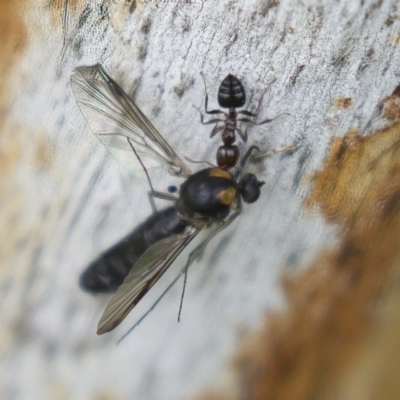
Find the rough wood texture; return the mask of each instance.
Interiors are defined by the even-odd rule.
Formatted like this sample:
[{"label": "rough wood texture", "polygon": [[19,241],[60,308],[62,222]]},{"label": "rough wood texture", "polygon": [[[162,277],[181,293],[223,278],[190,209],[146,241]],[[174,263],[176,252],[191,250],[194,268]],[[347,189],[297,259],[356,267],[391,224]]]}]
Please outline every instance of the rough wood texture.
[{"label": "rough wood texture", "polygon": [[[189,399],[213,391],[208,397],[263,399],[347,398],[342,393],[350,393],[360,399],[385,398],[371,388],[377,354],[380,365],[397,350],[389,326],[398,327],[398,294],[394,282],[398,282],[399,247],[399,103],[396,89],[400,75],[399,12],[395,1],[338,2],[246,1],[141,2],[117,1],[57,1],[32,3],[3,1],[0,6],[0,130],[0,236],[1,399],[51,398],[64,399]],[[145,179],[133,179],[116,163],[90,131],[75,102],[70,87],[70,76],[77,66],[102,63],[180,155],[213,162],[220,138],[209,139],[210,126],[201,126],[195,106],[203,108],[204,88],[200,73],[206,77],[211,107],[215,108],[218,84],[230,72],[240,78],[245,86],[250,110],[254,110],[264,89],[274,80],[264,99],[260,119],[290,112],[271,124],[249,129],[249,142],[267,150],[298,142],[302,146],[291,156],[272,155],[260,167],[257,174],[267,182],[259,202],[246,207],[241,217],[209,246],[200,261],[191,266],[181,322],[176,322],[181,286],[174,287],[157,308],[118,348],[115,341],[138,319],[177,274],[185,259],[180,259],[115,332],[101,337],[95,335],[96,324],[109,298],[88,296],[76,285],[80,273],[91,260],[130,230],[150,213]],[[161,171],[153,171],[154,185],[161,189],[176,182]],[[252,335],[241,345],[245,334],[259,330],[271,310],[265,329],[254,339]]]}]

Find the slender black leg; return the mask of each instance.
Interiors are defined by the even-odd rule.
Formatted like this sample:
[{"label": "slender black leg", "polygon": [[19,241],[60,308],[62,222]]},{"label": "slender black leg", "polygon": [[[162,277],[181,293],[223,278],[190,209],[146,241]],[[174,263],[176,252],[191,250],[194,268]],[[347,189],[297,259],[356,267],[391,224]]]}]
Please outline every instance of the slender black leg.
[{"label": "slender black leg", "polygon": [[203,125],[207,125],[216,123],[221,122],[225,122],[225,120],[220,118],[218,118],[212,119],[208,121],[204,121],[204,117],[200,110],[198,108],[200,116],[200,120]]},{"label": "slender black leg", "polygon": [[154,198],[158,198],[166,200],[174,201],[178,200],[176,196],[170,194],[157,191],[155,191],[151,182],[151,180],[147,170],[138,154],[137,153],[129,138],[127,138],[128,142],[137,158],[139,161],[142,167],[145,172],[150,188],[150,190],[148,194],[150,203],[154,214],[157,210],[154,200]]},{"label": "slender black leg", "polygon": [[180,319],[185,291],[186,285],[188,268],[199,255],[203,252],[207,245],[215,235],[227,227],[240,213],[242,208],[241,204],[239,204],[238,209],[231,212],[225,220],[218,222],[210,233],[208,237],[193,250],[189,255],[188,260],[184,268],[181,272],[181,274],[184,274],[184,281],[182,291],[181,298],[178,315],[178,322],[180,322]]},{"label": "slender black leg", "polygon": [[296,150],[299,146],[298,144],[293,144],[295,145],[291,145],[275,149],[271,149],[264,152],[258,152],[258,154],[253,154],[252,159],[255,160],[259,160],[263,158],[267,157],[274,154],[285,152],[291,152]]},{"label": "slender black leg", "polygon": [[237,114],[241,114],[252,117],[256,117],[258,115],[253,113],[252,113],[246,110],[240,110],[242,111],[238,111]]},{"label": "slender black leg", "polygon": [[247,141],[247,131],[243,132],[241,129],[237,128],[235,128],[235,131],[237,131],[242,139],[245,144]]},{"label": "slender black leg", "polygon": [[205,78],[202,72],[201,75],[204,83],[205,89],[205,104],[204,109],[205,107],[205,112],[208,114],[218,114],[225,113],[221,110],[207,110],[208,106],[208,97],[206,83]]},{"label": "slender black leg", "polygon": [[210,134],[210,138],[214,137],[214,136],[224,128],[224,126],[220,126],[216,125],[213,129]]}]

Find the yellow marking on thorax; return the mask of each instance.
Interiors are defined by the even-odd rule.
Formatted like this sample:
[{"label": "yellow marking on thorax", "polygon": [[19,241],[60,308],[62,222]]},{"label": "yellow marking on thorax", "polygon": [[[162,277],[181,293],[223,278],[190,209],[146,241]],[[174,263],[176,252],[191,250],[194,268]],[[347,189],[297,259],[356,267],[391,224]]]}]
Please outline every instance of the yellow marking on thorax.
[{"label": "yellow marking on thorax", "polygon": [[232,175],[228,172],[222,169],[218,168],[215,168],[210,170],[209,175],[211,177],[218,177],[225,178],[231,180],[233,180]]},{"label": "yellow marking on thorax", "polygon": [[218,200],[224,205],[230,206],[234,201],[237,195],[237,190],[232,186],[220,192],[217,196]]}]

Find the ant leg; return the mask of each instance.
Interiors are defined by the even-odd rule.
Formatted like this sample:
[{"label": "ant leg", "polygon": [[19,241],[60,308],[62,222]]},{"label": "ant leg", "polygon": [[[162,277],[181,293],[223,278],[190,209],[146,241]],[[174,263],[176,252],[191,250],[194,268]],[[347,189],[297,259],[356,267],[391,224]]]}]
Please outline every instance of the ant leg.
[{"label": "ant leg", "polygon": [[200,73],[202,77],[204,83],[205,89],[205,94],[206,92],[205,99],[205,104],[204,109],[205,107],[205,112],[208,114],[218,114],[225,113],[221,110],[207,110],[208,104],[208,97],[206,83],[205,78],[203,74],[204,73]]},{"label": "ant leg", "polygon": [[[237,112],[251,117],[255,117],[258,116],[261,109],[262,104],[265,93],[276,80],[276,78],[269,83],[269,84],[262,93],[258,102],[257,109],[255,113],[251,113],[246,110],[242,111]],[[253,122],[248,119],[244,118],[242,119],[238,119],[238,121],[247,122],[245,123],[250,123],[253,125],[261,125],[272,122],[273,121],[279,117],[286,114],[287,115],[291,115],[288,113],[283,113],[271,119],[266,119],[262,121],[257,123]]]},{"label": "ant leg", "polygon": [[225,113],[221,110],[216,109],[214,110],[207,110],[208,102],[208,96],[206,92],[205,101],[205,112],[208,114],[220,114]]},{"label": "ant leg", "polygon": [[214,136],[224,128],[224,126],[220,126],[216,125],[211,132],[210,137],[211,139]]},{"label": "ant leg", "polygon": [[273,121],[283,115],[292,115],[289,113],[286,112],[282,113],[275,117],[271,119],[267,119],[257,123],[252,124],[254,125],[260,125],[268,123]]},{"label": "ant leg", "polygon": [[256,153],[260,153],[260,149],[257,146],[253,145],[249,147],[249,148],[242,159],[241,163],[240,164],[240,169],[244,169],[245,165],[249,162],[250,162],[256,158],[258,154]]},{"label": "ant leg", "polygon": [[275,149],[272,149],[265,152],[259,152],[259,154],[253,155],[252,158],[254,160],[258,160],[269,156],[275,154],[284,152],[284,153],[288,152],[292,152],[296,150],[300,146],[297,144],[293,144],[295,145],[291,145]]},{"label": "ant leg", "polygon": [[[270,83],[265,89],[262,93],[258,102],[257,109],[255,113],[250,112],[246,110],[238,111],[237,114],[240,114],[245,115],[251,117],[256,117],[259,113],[260,112],[264,96],[266,92],[270,87],[276,80],[277,79],[273,79]],[[270,122],[274,119],[269,119],[263,121],[259,123],[255,123],[251,121],[248,119],[238,119],[238,121],[240,121],[253,124],[254,125],[259,125]],[[276,118],[278,117],[273,118],[275,119]]]},{"label": "ant leg", "polygon": [[244,170],[246,170],[248,164],[252,162],[257,161],[261,159],[269,156],[275,154],[283,152],[294,152],[300,147],[299,143],[295,143],[295,144],[276,149],[269,150],[262,153],[259,148],[254,145],[249,148],[242,159],[239,167],[235,175],[235,179],[237,182],[240,178]]},{"label": "ant leg", "polygon": [[220,122],[224,122],[225,120],[219,118],[208,120],[210,121],[204,121],[204,117],[199,108],[197,106],[196,108],[198,109],[200,116],[200,120],[203,125],[207,125],[216,123]]},{"label": "ant leg", "polygon": [[247,141],[247,129],[244,133],[241,129],[238,128],[235,128],[235,131],[237,131],[242,139],[245,144]]},{"label": "ant leg", "polygon": [[248,123],[253,125],[254,126],[262,125],[268,123],[272,122],[273,121],[283,115],[290,115],[290,113],[285,113],[287,112],[283,113],[282,113],[275,117],[271,119],[267,119],[257,123],[254,122],[249,119],[245,118],[237,119],[237,121]]},{"label": "ant leg", "polygon": [[221,110],[216,109],[214,110],[207,110],[208,102],[208,96],[206,93],[205,102],[205,112],[208,114],[220,114],[225,113]]},{"label": "ant leg", "polygon": [[213,119],[209,121],[205,121],[204,123],[203,118],[203,117],[201,114],[201,122],[203,125],[207,125],[216,123],[220,122],[224,122],[224,120],[220,119]]},{"label": "ant leg", "polygon": [[241,114],[252,117],[256,117],[258,115],[254,113],[252,113],[246,110],[241,110],[243,111],[238,111],[237,114]]},{"label": "ant leg", "polygon": [[241,118],[236,120],[239,122],[243,122],[248,123],[254,125],[258,125],[256,124],[251,120],[247,118]]}]

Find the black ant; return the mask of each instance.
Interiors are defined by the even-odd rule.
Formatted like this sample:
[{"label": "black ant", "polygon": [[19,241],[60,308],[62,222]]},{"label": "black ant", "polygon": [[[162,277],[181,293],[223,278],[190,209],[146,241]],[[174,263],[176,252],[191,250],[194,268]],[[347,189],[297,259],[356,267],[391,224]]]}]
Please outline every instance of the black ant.
[{"label": "black ant", "polygon": [[[200,111],[200,120],[203,125],[216,124],[212,130],[210,136],[211,138],[221,131],[223,144],[218,148],[216,157],[217,161],[217,165],[221,168],[229,169],[236,165],[240,155],[238,147],[234,144],[236,140],[235,132],[238,132],[244,143],[247,143],[247,128],[244,132],[237,126],[237,122],[240,122],[253,125],[262,125],[270,122],[277,118],[282,114],[272,119],[267,119],[257,123],[247,117],[256,117],[258,113],[252,113],[246,110],[236,111],[236,108],[242,107],[246,101],[246,96],[244,88],[240,80],[231,74],[228,74],[224,79],[221,84],[218,91],[218,102],[221,107],[229,109],[228,114],[222,110],[208,110],[208,95],[204,76],[202,75],[204,81],[206,93],[205,100],[205,113],[210,114],[224,114],[224,118],[216,118],[208,121],[204,121],[204,116]],[[244,118],[238,118],[239,114],[244,115]],[[262,96],[259,102],[259,107],[262,100]]]}]

